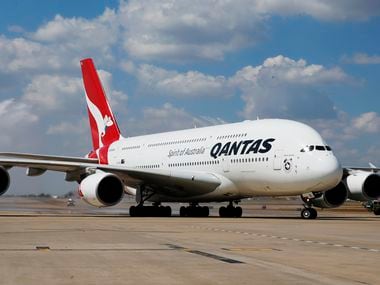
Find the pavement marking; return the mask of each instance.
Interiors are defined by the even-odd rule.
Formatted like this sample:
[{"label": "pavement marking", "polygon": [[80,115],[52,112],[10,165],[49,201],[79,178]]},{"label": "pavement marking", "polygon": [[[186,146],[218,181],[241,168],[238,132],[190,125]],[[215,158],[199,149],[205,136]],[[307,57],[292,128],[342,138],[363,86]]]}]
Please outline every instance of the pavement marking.
[{"label": "pavement marking", "polygon": [[36,250],[40,250],[43,251],[41,250],[49,251],[50,249],[50,247],[48,246],[36,246],[35,248]]},{"label": "pavement marking", "polygon": [[229,251],[282,251],[282,250],[274,248],[222,248],[222,250]]},{"label": "pavement marking", "polygon": [[210,258],[227,263],[234,264],[244,264],[244,262],[226,257],[221,256],[214,254],[198,250],[195,250],[187,248],[173,244],[164,244],[167,246],[171,249],[176,250],[181,250],[185,252],[191,253]]},{"label": "pavement marking", "polygon": [[221,261],[226,263],[235,264],[244,264],[244,262],[237,260],[221,256],[205,252],[197,250],[186,250],[187,252],[199,255],[210,258]]},{"label": "pavement marking", "polygon": [[380,253],[380,249],[368,248],[355,246],[338,244],[319,241],[310,240],[306,240],[295,238],[291,238],[283,236],[284,237],[274,235],[258,234],[254,233],[242,232],[238,231],[226,230],[215,228],[211,228],[196,226],[190,226],[193,228],[204,230],[222,231],[230,233],[249,235],[259,237],[268,237],[274,239],[287,240],[306,243],[309,244],[316,244],[324,246],[340,248],[345,248],[349,249],[360,250],[375,253]]}]

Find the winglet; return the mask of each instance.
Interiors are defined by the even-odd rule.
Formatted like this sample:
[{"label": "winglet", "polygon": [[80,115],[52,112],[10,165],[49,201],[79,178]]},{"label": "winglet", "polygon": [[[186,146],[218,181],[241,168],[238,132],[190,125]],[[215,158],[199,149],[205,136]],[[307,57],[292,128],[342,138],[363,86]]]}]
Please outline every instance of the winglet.
[{"label": "winglet", "polygon": [[111,109],[102,85],[92,59],[90,58],[80,60],[84,86],[88,110],[88,113],[91,130],[94,151],[104,146],[108,146],[113,142],[119,140],[121,136],[117,123]]}]

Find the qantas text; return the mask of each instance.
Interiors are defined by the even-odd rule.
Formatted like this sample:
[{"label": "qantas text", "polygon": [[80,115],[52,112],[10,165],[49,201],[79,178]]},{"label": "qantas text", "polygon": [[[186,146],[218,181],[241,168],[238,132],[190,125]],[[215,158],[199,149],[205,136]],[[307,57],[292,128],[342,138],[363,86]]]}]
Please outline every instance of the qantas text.
[{"label": "qantas text", "polygon": [[213,146],[209,154],[215,159],[222,155],[227,156],[240,154],[240,155],[252,153],[259,153],[263,154],[269,152],[272,147],[272,143],[276,140],[273,138],[269,138],[267,139],[247,140],[231,142],[227,142],[223,144],[222,143],[218,143]]}]

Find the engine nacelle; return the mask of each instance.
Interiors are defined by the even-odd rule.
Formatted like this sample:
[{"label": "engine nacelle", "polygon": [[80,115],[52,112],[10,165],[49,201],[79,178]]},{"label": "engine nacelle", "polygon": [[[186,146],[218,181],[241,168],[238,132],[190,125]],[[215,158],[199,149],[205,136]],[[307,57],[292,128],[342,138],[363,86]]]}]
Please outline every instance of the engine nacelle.
[{"label": "engine nacelle", "polygon": [[117,204],[122,200],[124,192],[124,185],[120,179],[116,175],[97,170],[95,173],[88,176],[80,183],[79,189],[79,193],[82,198],[88,203],[94,206],[99,207],[106,207],[113,206]]},{"label": "engine nacelle", "polygon": [[338,185],[331,189],[327,191],[319,193],[313,193],[315,197],[313,198],[308,198],[301,196],[302,199],[307,203],[311,203],[313,206],[321,208],[333,208],[341,206],[346,200],[348,196],[348,192],[346,186],[342,181]]},{"label": "engine nacelle", "polygon": [[353,200],[362,201],[375,200],[380,197],[380,176],[374,173],[370,173],[361,171],[349,175],[346,179],[346,183],[349,193],[348,199],[349,198]]},{"label": "engine nacelle", "polygon": [[0,195],[2,195],[8,190],[10,183],[10,177],[8,172],[5,168],[1,167],[0,168]]}]

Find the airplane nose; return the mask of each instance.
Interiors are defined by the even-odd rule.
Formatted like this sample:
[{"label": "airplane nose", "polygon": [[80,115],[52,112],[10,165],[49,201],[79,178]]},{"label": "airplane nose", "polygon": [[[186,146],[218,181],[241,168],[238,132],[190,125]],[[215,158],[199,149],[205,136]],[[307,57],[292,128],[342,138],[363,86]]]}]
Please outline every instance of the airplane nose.
[{"label": "airplane nose", "polygon": [[330,155],[330,156],[323,158],[325,159],[320,159],[317,164],[319,175],[322,180],[324,185],[334,187],[341,181],[343,173],[343,170],[338,160],[334,155]]}]

